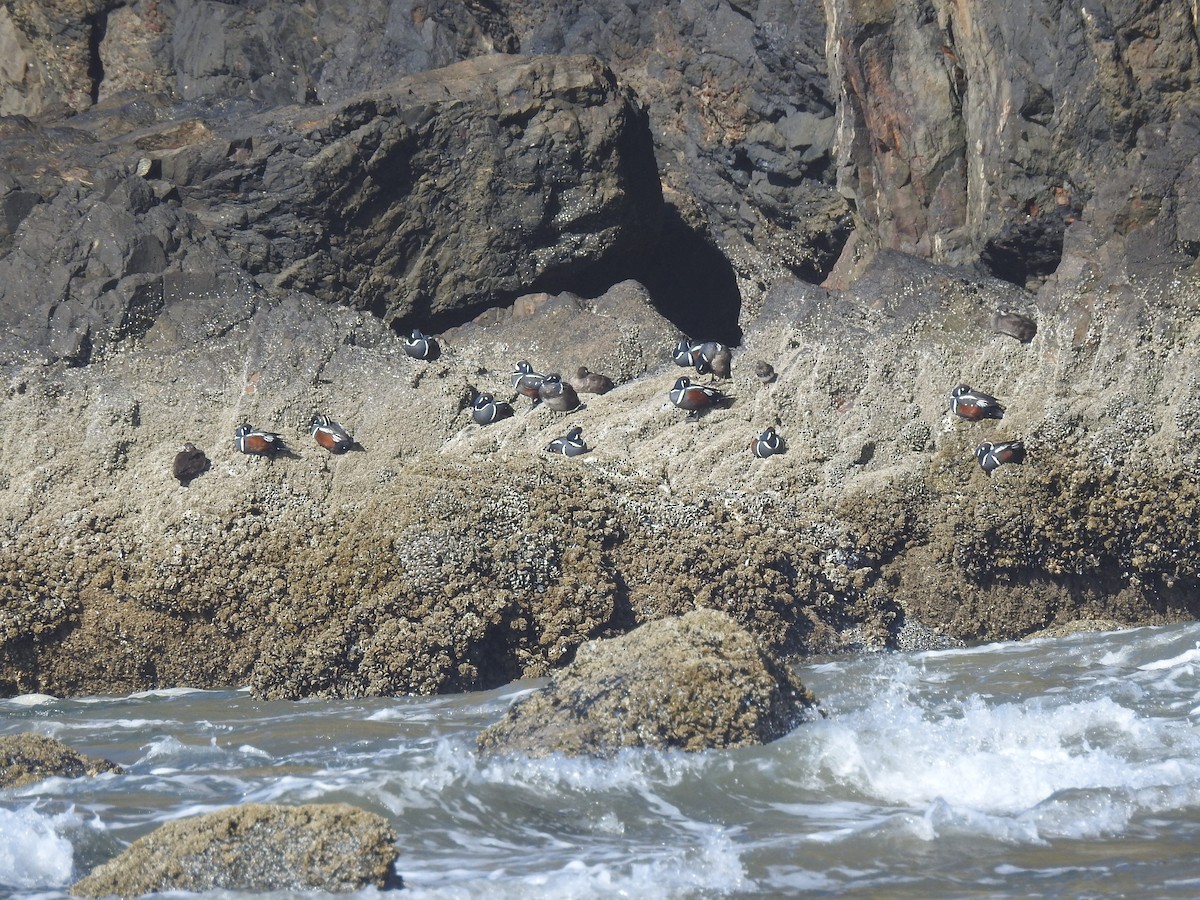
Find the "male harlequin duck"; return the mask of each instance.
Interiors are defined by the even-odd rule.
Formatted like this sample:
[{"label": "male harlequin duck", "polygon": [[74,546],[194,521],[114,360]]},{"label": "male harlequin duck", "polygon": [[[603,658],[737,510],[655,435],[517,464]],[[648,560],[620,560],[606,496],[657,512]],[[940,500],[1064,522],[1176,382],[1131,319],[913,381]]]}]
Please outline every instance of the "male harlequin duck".
[{"label": "male harlequin duck", "polygon": [[343,453],[355,446],[355,441],[341,425],[327,416],[318,414],[313,417],[310,423],[310,432],[319,445],[332,453],[338,454]]},{"label": "male harlequin duck", "polygon": [[1016,440],[996,443],[983,442],[975,449],[975,455],[980,466],[989,477],[999,466],[1006,464],[1021,464],[1025,458],[1025,448],[1022,441]]},{"label": "male harlequin duck", "polygon": [[773,427],[769,427],[752,441],[750,446],[755,457],[764,458],[784,452],[784,443],[782,439],[775,431]]},{"label": "male harlequin duck", "polygon": [[1003,419],[1004,409],[996,398],[980,392],[974,391],[968,386],[961,383],[952,390],[951,397],[950,410],[960,417],[972,421],[990,418],[995,419]]},{"label": "male harlequin duck", "polygon": [[535,372],[528,361],[521,360],[516,365],[511,377],[512,386],[521,394],[532,399],[535,405],[540,402],[539,393],[544,376]]},{"label": "male harlequin duck", "polygon": [[676,407],[689,411],[689,419],[695,420],[701,412],[712,407],[726,405],[733,401],[730,397],[712,387],[692,384],[687,377],[680,377],[669,392],[669,399]]},{"label": "male harlequin duck", "polygon": [[539,388],[539,398],[550,409],[561,412],[569,412],[578,408],[581,402],[576,391],[570,384],[563,382],[560,375],[555,373],[545,375]]},{"label": "male harlequin duck", "polygon": [[478,425],[487,425],[512,415],[514,410],[508,403],[496,400],[491,394],[481,393],[476,396],[472,406],[472,418]]},{"label": "male harlequin duck", "polygon": [[992,317],[991,324],[993,332],[1007,335],[1016,339],[1022,343],[1030,343],[1037,333],[1037,323],[1026,316],[1000,308]]},{"label": "male harlequin duck", "polygon": [[413,328],[410,338],[403,342],[403,350],[411,358],[428,361],[435,359],[441,351],[436,340],[423,334],[420,329]]},{"label": "male harlequin duck", "polygon": [[245,454],[268,456],[273,456],[278,453],[284,452],[288,449],[280,435],[255,429],[248,423],[242,423],[235,431],[235,449]]},{"label": "male harlequin duck", "polygon": [[590,372],[586,366],[579,366],[573,384],[578,393],[604,394],[614,389],[614,382],[608,377],[601,374]]},{"label": "male harlequin duck", "polygon": [[582,428],[575,426],[568,430],[566,435],[555,439],[544,448],[546,452],[562,454],[569,457],[577,456],[590,451],[582,437]]},{"label": "male harlequin duck", "polygon": [[210,462],[204,452],[196,447],[189,441],[184,444],[182,449],[176,454],[173,463],[173,475],[181,484],[186,485],[193,479],[209,468]]},{"label": "male harlequin duck", "polygon": [[755,378],[764,385],[772,383],[776,378],[776,373],[774,367],[769,363],[760,359],[755,365]]},{"label": "male harlequin duck", "polygon": [[699,352],[701,344],[693,344],[686,338],[680,338],[672,354],[672,358],[676,365],[685,368],[696,367],[700,362]]}]

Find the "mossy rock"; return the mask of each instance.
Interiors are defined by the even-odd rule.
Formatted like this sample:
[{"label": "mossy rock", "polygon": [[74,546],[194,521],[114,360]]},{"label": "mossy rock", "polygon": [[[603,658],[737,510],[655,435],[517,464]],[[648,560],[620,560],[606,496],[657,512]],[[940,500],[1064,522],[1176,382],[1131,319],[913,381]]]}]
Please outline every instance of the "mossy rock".
[{"label": "mossy rock", "polygon": [[52,777],[76,778],[95,775],[105,772],[121,773],[122,769],[112,761],[83,756],[58,740],[32,733],[0,736],[0,788],[18,788]]},{"label": "mossy rock", "polygon": [[791,671],[764,652],[753,637],[724,612],[700,608],[683,616],[648,623],[621,637],[582,644],[574,662],[554,675],[545,688],[515,703],[503,720],[486,729],[477,740],[480,751],[490,754],[523,754],[536,757],[556,753],[609,757],[624,748],[637,747],[694,751],[762,744],[788,733],[817,702]]},{"label": "mossy rock", "polygon": [[131,844],[120,856],[99,866],[70,889],[73,895],[83,897],[131,897],[162,891],[202,891],[218,889],[253,892],[276,891],[354,892],[371,886],[382,889],[402,886],[392,867],[397,855],[396,837],[385,818],[346,804],[312,804],[300,806],[248,804],[199,816],[170,822]]}]

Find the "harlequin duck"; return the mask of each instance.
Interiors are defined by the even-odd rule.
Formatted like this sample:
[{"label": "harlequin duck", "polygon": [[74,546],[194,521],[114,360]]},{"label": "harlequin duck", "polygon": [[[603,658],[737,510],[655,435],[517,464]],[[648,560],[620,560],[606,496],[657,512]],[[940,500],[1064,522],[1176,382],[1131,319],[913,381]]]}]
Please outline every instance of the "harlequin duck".
[{"label": "harlequin duck", "polygon": [[689,419],[695,420],[703,410],[716,406],[722,406],[732,402],[731,398],[712,387],[692,384],[687,377],[680,377],[669,392],[670,401],[677,407],[690,412]]},{"label": "harlequin duck", "polygon": [[604,375],[591,372],[584,366],[580,366],[573,382],[575,389],[580,393],[604,394],[613,389],[615,385],[612,379]]},{"label": "harlequin duck", "polygon": [[784,452],[784,443],[782,439],[775,431],[773,427],[769,427],[750,443],[754,457],[764,458]]},{"label": "harlequin duck", "polygon": [[209,468],[210,462],[204,452],[196,447],[189,441],[184,444],[182,449],[174,456],[173,467],[173,476],[182,484],[186,486],[190,481]]},{"label": "harlequin duck", "polygon": [[411,333],[410,338],[403,342],[403,350],[409,357],[420,360],[433,360],[439,355],[440,349],[436,340],[423,334],[421,330],[414,328]]},{"label": "harlequin duck", "polygon": [[476,396],[472,406],[472,418],[478,425],[487,425],[512,415],[514,410],[508,403],[496,400],[491,394],[481,393]]},{"label": "harlequin duck", "polygon": [[1016,339],[1022,343],[1030,343],[1037,333],[1037,325],[1033,320],[1023,315],[1000,308],[992,317],[991,324],[993,332],[1007,335]]},{"label": "harlequin duck", "polygon": [[540,400],[553,410],[561,412],[569,412],[576,409],[580,406],[580,400],[576,391],[570,384],[563,382],[560,375],[555,373],[545,375],[538,391]]},{"label": "harlequin duck", "polygon": [[976,421],[987,418],[996,419],[1003,419],[1004,409],[996,398],[980,392],[974,391],[968,386],[961,383],[952,390],[951,397],[950,410],[960,417],[972,421]]},{"label": "harlequin duck", "polygon": [[695,354],[698,358],[695,367],[698,373],[703,374],[709,373],[720,378],[729,379],[731,371],[731,352],[727,346],[717,341],[709,341],[699,344],[695,349]]},{"label": "harlequin duck", "polygon": [[566,435],[555,439],[544,448],[546,452],[562,454],[569,457],[577,456],[590,451],[585,442],[581,437],[582,431],[581,427],[575,426],[568,430]]},{"label": "harlequin duck", "polygon": [[273,433],[254,429],[249,423],[242,423],[235,431],[235,449],[245,454],[266,456],[270,457],[287,451],[287,447],[280,435]]},{"label": "harlequin duck", "polygon": [[685,368],[696,367],[700,361],[699,351],[700,349],[700,344],[693,344],[686,338],[680,338],[672,354],[672,358],[676,365]]},{"label": "harlequin duck", "polygon": [[1021,464],[1025,458],[1025,448],[1022,441],[1016,440],[996,443],[986,442],[979,444],[975,451],[975,455],[980,466],[989,477],[999,466],[1006,464]]},{"label": "harlequin duck", "polygon": [[535,372],[528,361],[521,360],[516,365],[511,377],[512,386],[521,394],[532,399],[535,405],[540,401],[539,392],[543,380],[543,376]]},{"label": "harlequin duck", "polygon": [[341,454],[352,448],[355,444],[354,440],[340,424],[325,415],[317,414],[312,419],[310,423],[310,432],[319,445],[334,454]]}]

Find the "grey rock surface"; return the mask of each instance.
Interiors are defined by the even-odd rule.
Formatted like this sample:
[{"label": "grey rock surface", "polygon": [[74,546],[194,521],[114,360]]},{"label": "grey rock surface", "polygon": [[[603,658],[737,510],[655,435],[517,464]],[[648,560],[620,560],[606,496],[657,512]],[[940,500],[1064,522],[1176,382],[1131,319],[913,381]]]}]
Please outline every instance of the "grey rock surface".
[{"label": "grey rock surface", "polygon": [[[140,102],[95,108],[64,135],[40,125],[13,123],[6,141],[0,131],[0,158],[12,162],[7,202],[9,245],[0,259],[0,318],[19,354],[82,365],[95,350],[144,334],[163,308],[199,294],[209,320],[229,319],[229,299],[253,281],[275,293],[301,291],[402,323],[467,316],[468,312],[586,272],[629,269],[652,250],[658,234],[662,200],[644,115],[632,95],[595,59],[493,55],[396,82],[343,103],[324,107],[288,107],[255,116],[220,114],[158,122],[159,107]],[[34,151],[50,158],[37,172],[25,163]]]}]

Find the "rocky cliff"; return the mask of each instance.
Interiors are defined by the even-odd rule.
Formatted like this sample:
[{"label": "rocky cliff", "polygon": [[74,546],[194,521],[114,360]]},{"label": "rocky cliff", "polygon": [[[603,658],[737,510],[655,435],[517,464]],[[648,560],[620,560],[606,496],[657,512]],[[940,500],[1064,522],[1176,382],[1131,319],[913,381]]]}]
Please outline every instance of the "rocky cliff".
[{"label": "rocky cliff", "polygon": [[[549,671],[585,640],[700,606],[728,612],[773,651],[799,652],[1016,636],[1074,618],[1151,622],[1196,615],[1196,334],[1200,238],[1195,9],[1183,3],[1098,5],[790,2],[587,3],[208,3],[8,2],[0,10],[0,318],[4,326],[0,458],[0,683],[5,691],[119,691],[159,684],[249,684],[272,696],[459,690]],[[666,398],[678,370],[668,355],[678,333],[736,341],[729,406],[690,422]],[[570,377],[580,365],[615,376],[620,386],[566,415],[515,398],[507,375],[520,358]],[[948,391],[962,381],[1001,397],[1004,420],[970,424],[947,413]],[[281,433],[293,449],[271,461],[234,452],[233,429],[243,420]],[[316,411],[348,425],[362,449],[331,457],[306,434]],[[1028,459],[985,476],[972,455],[980,440],[1024,439]],[[185,485],[172,478],[171,459],[187,439],[208,452],[212,466]],[[439,335],[443,354],[431,363],[406,357],[399,340],[414,325]],[[515,416],[476,426],[469,404],[479,390],[513,401]],[[572,460],[540,452],[573,424],[594,450]],[[768,425],[785,437],[787,453],[757,460],[747,446]],[[753,375],[760,359],[778,373],[768,385]]]}]

